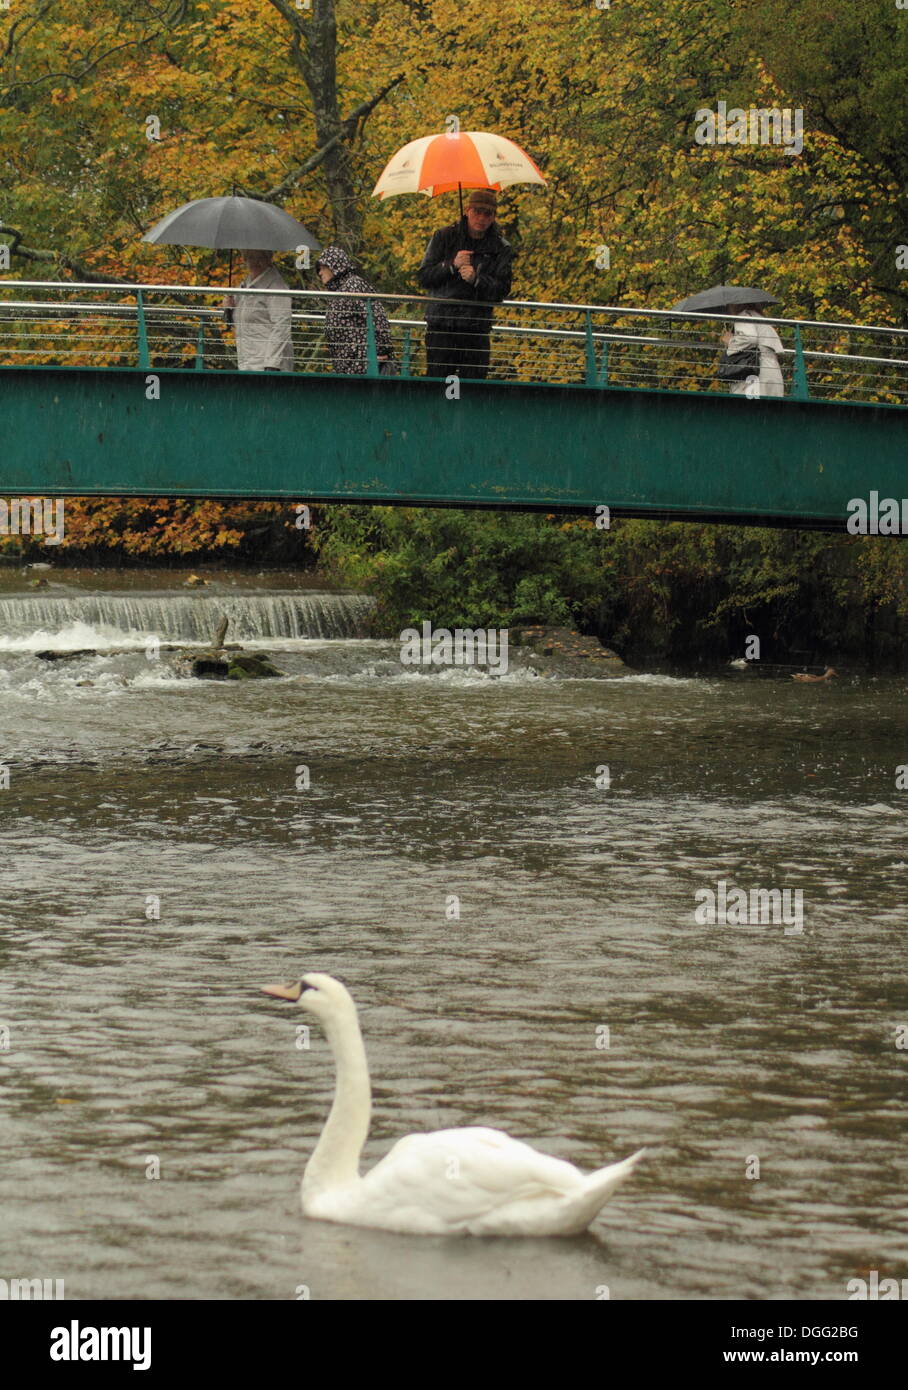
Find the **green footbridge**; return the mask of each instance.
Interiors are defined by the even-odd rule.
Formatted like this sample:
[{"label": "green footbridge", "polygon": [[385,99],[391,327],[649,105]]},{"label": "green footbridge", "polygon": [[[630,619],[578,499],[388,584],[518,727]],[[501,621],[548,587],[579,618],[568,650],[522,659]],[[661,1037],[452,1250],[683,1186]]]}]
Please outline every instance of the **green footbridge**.
[{"label": "green footbridge", "polygon": [[[324,328],[325,293],[292,292],[295,372],[237,372],[232,337],[220,305],[225,288],[67,284],[0,281],[0,497],[165,496],[527,509],[577,513],[607,506],[610,514],[842,529],[853,498],[908,496],[908,331],[885,327],[771,319],[783,342],[784,397],[763,397],[755,377],[734,395],[715,381],[720,319],[631,308],[510,302],[496,306],[489,379],[426,378],[423,365],[426,300],[383,295],[364,300],[368,347],[362,375],[334,374]],[[382,375],[376,353],[373,316],[379,303],[390,319],[395,350],[394,375]]]}]

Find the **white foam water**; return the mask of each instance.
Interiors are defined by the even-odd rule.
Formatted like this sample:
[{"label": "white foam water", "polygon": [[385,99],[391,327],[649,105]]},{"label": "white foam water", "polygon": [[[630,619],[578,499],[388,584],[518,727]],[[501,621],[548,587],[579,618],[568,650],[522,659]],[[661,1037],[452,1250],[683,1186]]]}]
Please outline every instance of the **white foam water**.
[{"label": "white foam water", "polygon": [[[60,647],[143,644],[152,636],[164,641],[209,642],[223,616],[228,617],[230,639],[245,644],[253,640],[314,638],[337,639],[361,637],[375,600],[363,595],[310,592],[266,594],[80,594],[0,597],[0,650],[27,651],[54,647],[54,637],[72,633]],[[81,640],[90,630],[100,641]]]}]

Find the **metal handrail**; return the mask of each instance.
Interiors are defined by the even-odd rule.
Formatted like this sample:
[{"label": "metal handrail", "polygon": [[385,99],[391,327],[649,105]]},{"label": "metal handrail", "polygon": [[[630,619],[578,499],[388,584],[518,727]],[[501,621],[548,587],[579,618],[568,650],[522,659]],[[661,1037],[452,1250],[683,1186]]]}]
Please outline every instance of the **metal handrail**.
[{"label": "metal handrail", "polygon": [[[56,290],[83,289],[92,292],[114,292],[129,293],[144,292],[185,294],[268,295],[324,299],[327,295],[353,299],[450,304],[450,300],[442,297],[376,292],[358,292],[225,286],[194,286],[116,282],[98,284],[70,281],[52,282],[11,280],[0,280],[0,290],[9,287],[52,289]],[[603,313],[699,321],[735,321],[741,318],[741,312],[728,314],[653,309],[636,306],[508,300],[494,302],[473,300],[469,302],[477,307],[489,308],[506,307],[536,310],[549,309],[561,312]],[[908,337],[908,330],[893,326],[773,317],[760,314],[760,321],[771,324],[839,330],[853,332],[860,331]]]},{"label": "metal handrail", "polygon": [[[593,328],[592,336],[598,342],[623,342],[661,346],[682,346],[693,351],[715,353],[717,346],[689,341],[673,343],[668,339],[640,334],[621,334]],[[492,334],[582,341],[586,336],[583,330],[540,328],[492,322],[491,329]],[[866,362],[875,364],[908,366],[908,359],[883,358],[857,354],[823,352],[815,349],[803,349],[803,355],[808,358],[827,358],[838,361]],[[69,303],[62,302],[53,306],[55,311],[72,312],[76,310],[134,316],[137,305]],[[145,305],[145,314],[177,316],[186,312],[182,308],[165,305]],[[0,301],[0,307],[27,310],[46,307],[47,301]],[[192,311],[195,316],[222,320],[224,309],[193,305]],[[423,327],[424,319],[389,318],[391,324],[400,327]],[[325,314],[295,312],[291,318],[300,321],[324,321]],[[870,328],[864,325],[850,325],[853,329],[861,328],[882,333],[902,334],[903,330]],[[763,322],[809,325],[811,321],[783,320],[770,320],[763,318]],[[271,290],[247,292],[298,295],[301,291]],[[777,355],[796,356],[796,349],[783,346]],[[816,320],[817,326],[840,328],[844,326]],[[553,307],[532,302],[522,302],[522,307]],[[345,297],[368,299],[374,297],[360,292]],[[518,301],[503,301],[501,307],[515,306]],[[651,311],[624,310],[624,314]],[[392,296],[398,300],[407,296]]]},{"label": "metal handrail", "polygon": [[[7,365],[149,369],[151,359],[168,370],[231,371],[234,349],[226,330],[223,296],[270,295],[287,299],[296,372],[380,375],[373,307],[384,306],[402,378],[420,371],[421,333],[431,330],[431,317],[422,317],[433,304],[450,308],[450,299],[412,294],[228,286],[0,280],[0,350]],[[717,325],[742,319],[741,311],[725,314],[505,299],[500,305],[487,304],[489,324],[481,330],[491,344],[490,374],[499,381],[601,388],[709,390],[714,382],[708,362],[718,354]],[[761,317],[751,321],[778,325],[792,344],[776,350],[789,400],[855,400],[908,408],[907,359],[879,354],[903,348],[908,331],[887,326]],[[338,299],[364,303],[367,338],[362,362],[337,365],[329,337],[321,335],[329,303]]]}]

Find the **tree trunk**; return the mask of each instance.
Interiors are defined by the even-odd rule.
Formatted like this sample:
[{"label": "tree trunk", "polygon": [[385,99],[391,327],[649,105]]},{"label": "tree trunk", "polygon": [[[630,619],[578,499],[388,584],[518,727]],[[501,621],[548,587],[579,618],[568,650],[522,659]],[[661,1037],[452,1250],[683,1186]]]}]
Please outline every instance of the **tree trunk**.
[{"label": "tree trunk", "polygon": [[337,42],[335,0],[311,0],[311,11],[304,13],[292,7],[292,0],[269,0],[292,28],[291,56],[308,89],[312,103],[318,149],[329,146],[322,160],[333,217],[336,237],[351,254],[355,254],[361,245],[363,216],[356,197],[351,159],[344,140],[351,132],[340,114],[337,89],[336,52]]},{"label": "tree trunk", "polygon": [[[342,122],[338,104],[336,74],[336,24],[334,0],[313,0],[313,13],[307,29],[308,41],[309,90],[312,97],[318,147],[322,147],[341,131]],[[361,244],[363,217],[356,198],[350,154],[342,140],[330,149],[323,162],[330,200],[334,214],[336,237],[350,253],[355,255]]]}]

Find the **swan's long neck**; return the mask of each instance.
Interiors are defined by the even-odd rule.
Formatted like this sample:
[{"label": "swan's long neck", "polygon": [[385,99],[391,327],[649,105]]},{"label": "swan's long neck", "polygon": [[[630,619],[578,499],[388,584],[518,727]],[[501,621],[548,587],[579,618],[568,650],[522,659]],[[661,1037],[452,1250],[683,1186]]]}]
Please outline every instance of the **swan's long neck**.
[{"label": "swan's long neck", "polygon": [[366,1056],[355,1009],[325,1022],[325,1030],[334,1055],[336,1067],[336,1090],[331,1110],[317,1145],[307,1165],[303,1180],[303,1187],[325,1189],[356,1181],[359,1175],[359,1160],[369,1129],[371,1105],[370,1081]]}]

